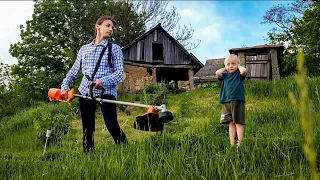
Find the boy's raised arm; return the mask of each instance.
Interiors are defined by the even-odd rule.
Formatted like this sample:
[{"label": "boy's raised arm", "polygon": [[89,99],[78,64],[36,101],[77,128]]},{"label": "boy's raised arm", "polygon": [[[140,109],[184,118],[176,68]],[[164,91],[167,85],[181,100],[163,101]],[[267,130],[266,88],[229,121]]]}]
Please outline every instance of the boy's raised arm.
[{"label": "boy's raised arm", "polygon": [[216,71],[216,75],[219,79],[220,78],[222,77],[222,73],[227,70],[226,69],[225,67],[222,68]]},{"label": "boy's raised arm", "polygon": [[241,75],[244,76],[247,74],[247,71],[245,67],[239,65],[238,68],[239,70]]}]

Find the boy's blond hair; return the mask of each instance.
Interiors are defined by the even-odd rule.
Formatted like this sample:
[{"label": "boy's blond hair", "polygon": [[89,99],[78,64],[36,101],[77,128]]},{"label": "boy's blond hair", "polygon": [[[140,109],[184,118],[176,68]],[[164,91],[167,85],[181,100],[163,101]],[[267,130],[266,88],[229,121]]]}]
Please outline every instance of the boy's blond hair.
[{"label": "boy's blond hair", "polygon": [[224,63],[226,64],[227,61],[231,60],[238,61],[236,62],[240,63],[240,60],[237,55],[233,54],[230,54],[230,55],[226,57]]}]

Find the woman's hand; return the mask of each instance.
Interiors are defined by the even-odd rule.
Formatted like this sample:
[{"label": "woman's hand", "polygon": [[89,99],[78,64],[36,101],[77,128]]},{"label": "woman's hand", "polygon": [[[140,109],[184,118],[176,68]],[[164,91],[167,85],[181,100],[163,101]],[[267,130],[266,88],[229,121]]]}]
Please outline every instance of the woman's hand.
[{"label": "woman's hand", "polygon": [[102,89],[103,88],[103,84],[101,80],[99,79],[97,79],[95,83],[95,88],[98,89]]},{"label": "woman's hand", "polygon": [[68,90],[65,90],[61,92],[61,94],[62,98],[67,99],[68,99]]}]

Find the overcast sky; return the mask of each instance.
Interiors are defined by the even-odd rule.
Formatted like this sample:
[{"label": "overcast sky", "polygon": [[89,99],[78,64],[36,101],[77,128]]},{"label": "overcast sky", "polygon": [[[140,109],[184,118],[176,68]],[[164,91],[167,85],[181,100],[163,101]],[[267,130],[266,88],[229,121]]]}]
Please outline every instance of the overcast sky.
[{"label": "overcast sky", "polygon": [[[220,58],[226,57],[229,54],[228,49],[244,46],[242,45],[251,46],[258,45],[267,43],[266,38],[268,30],[274,26],[261,24],[262,18],[266,11],[273,5],[286,3],[290,3],[290,1],[170,1],[168,7],[170,9],[175,6],[179,15],[181,16],[180,25],[187,25],[191,24],[194,30],[194,35],[190,42],[196,42],[197,38],[202,41],[198,48],[190,51],[204,64],[207,59]],[[16,59],[10,56],[9,51],[10,44],[14,44],[20,40],[20,31],[19,26],[32,18],[33,8],[33,1],[0,1],[0,62],[6,63],[10,65],[18,63]]]}]

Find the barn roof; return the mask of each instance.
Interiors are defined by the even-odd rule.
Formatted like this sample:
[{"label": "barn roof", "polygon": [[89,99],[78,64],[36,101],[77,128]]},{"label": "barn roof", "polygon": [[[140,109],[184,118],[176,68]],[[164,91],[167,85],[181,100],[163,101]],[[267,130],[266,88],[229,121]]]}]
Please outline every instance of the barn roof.
[{"label": "barn roof", "polygon": [[223,66],[225,58],[220,58],[216,59],[213,59],[207,60],[205,66],[198,71],[194,76],[195,79],[205,79],[216,78],[215,74],[216,70],[220,69]]},{"label": "barn roof", "polygon": [[250,50],[265,49],[278,49],[278,48],[282,49],[285,47],[282,45],[275,45],[266,44],[262,45],[258,45],[249,47],[236,48],[233,48],[229,49],[230,54],[233,54],[234,52],[245,51]]}]

